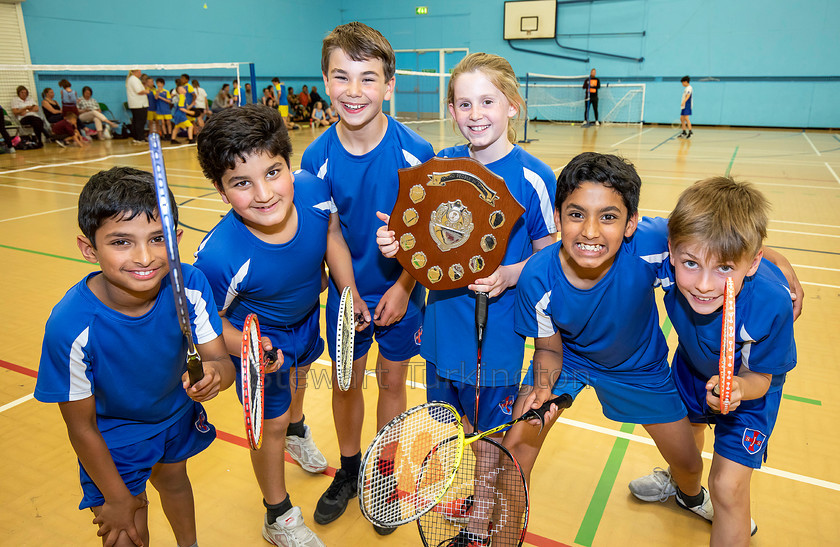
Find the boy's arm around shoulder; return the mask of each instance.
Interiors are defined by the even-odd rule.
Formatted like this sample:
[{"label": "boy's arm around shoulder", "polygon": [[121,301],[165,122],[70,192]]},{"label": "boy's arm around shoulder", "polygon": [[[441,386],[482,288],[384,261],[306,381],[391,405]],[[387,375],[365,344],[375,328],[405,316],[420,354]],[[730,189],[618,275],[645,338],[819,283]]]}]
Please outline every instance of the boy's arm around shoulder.
[{"label": "boy's arm around shoulder", "polygon": [[801,315],[804,302],[804,291],[792,266],[788,260],[780,253],[766,246],[763,249],[763,256],[770,262],[777,266],[785,277],[789,286],[793,303],[793,316],[795,321]]},{"label": "boy's arm around shoulder", "polygon": [[125,532],[136,545],[142,545],[142,541],[134,523],[135,512],[148,504],[144,499],[131,494],[119,473],[97,425],[94,396],[90,396],[84,399],[59,403],[59,408],[66,425],[71,444],[85,470],[102,493],[105,499],[100,512],[93,522],[99,526],[98,535],[104,537],[104,546],[113,545],[121,533]]}]

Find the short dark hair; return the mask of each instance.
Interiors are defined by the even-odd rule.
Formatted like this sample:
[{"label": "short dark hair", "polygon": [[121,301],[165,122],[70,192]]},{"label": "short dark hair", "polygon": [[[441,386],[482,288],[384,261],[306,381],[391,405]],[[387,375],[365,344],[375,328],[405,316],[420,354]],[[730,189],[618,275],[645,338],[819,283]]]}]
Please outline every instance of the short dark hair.
[{"label": "short dark hair", "polygon": [[322,44],[322,53],[321,66],[323,74],[328,75],[330,55],[336,48],[341,50],[354,61],[381,60],[383,64],[383,72],[387,82],[395,75],[395,54],[391,45],[385,37],[378,31],[360,22],[351,22],[335,28],[324,40]]},{"label": "short dark hair", "polygon": [[593,152],[584,152],[573,158],[563,169],[558,177],[555,204],[556,209],[560,210],[564,201],[585,182],[595,182],[612,189],[620,194],[628,211],[628,218],[637,213],[641,186],[641,180],[632,163],[618,156]]},{"label": "short dark hair", "polygon": [[90,91],[91,95],[92,93],[92,88],[88,86],[84,86],[82,89],[82,93],[84,96],[85,91]]},{"label": "short dark hair", "polygon": [[275,82],[279,83],[280,81],[278,77],[274,77],[270,80],[273,82]]},{"label": "short dark hair", "polygon": [[[85,185],[80,194],[78,205],[78,223],[81,230],[95,248],[95,233],[107,219],[114,218],[125,221],[131,220],[143,213],[150,222],[158,218],[158,212],[153,175],[148,172],[129,167],[114,167],[94,174]],[[170,201],[172,205],[172,215],[176,228],[178,223],[178,212],[174,197],[170,190]]]},{"label": "short dark hair", "polygon": [[67,79],[63,79],[58,82],[59,87],[63,89],[71,86],[70,82]]},{"label": "short dark hair", "polygon": [[283,118],[277,110],[261,104],[249,104],[236,108],[225,109],[210,117],[197,138],[197,149],[199,162],[205,176],[216,185],[221,186],[222,177],[226,171],[234,169],[238,161],[244,161],[246,156],[256,153],[265,153],[275,157],[281,156],[289,167],[292,150],[291,142]]},{"label": "short dark hair", "polygon": [[690,82],[690,77],[687,75],[681,78],[681,82]]},{"label": "short dark hair", "polygon": [[161,83],[165,84],[165,79],[160,77],[156,79],[157,84],[158,83]]}]

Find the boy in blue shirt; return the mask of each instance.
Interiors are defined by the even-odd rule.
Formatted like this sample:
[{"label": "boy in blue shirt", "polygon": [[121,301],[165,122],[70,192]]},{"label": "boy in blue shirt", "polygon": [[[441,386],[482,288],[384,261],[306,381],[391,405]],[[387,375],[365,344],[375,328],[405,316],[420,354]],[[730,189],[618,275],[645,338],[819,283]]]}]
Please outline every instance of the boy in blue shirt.
[{"label": "boy in blue shirt", "polygon": [[[57,402],[79,461],[83,497],[79,508],[91,508],[105,544],[149,544],[146,485],[148,479],[159,492],[164,510],[180,547],[197,545],[193,496],[186,470],[186,460],[205,449],[215,437],[215,429],[208,423],[201,402],[210,399],[233,382],[235,372],[223,345],[221,320],[205,311],[213,306],[213,296],[204,276],[192,266],[182,265],[194,339],[204,367],[204,378],[190,388],[186,367],[187,342],[181,332],[171,292],[165,241],[156,203],[152,174],[127,167],[117,167],[93,175],[79,196],[79,225],[83,233],[76,240],[84,259],[100,265],[101,271],[94,272],[70,289],[53,310],[47,322],[35,394],[38,401]],[[172,208],[177,225],[177,208]]]},{"label": "boy in blue shirt", "polygon": [[[157,87],[154,94],[155,98],[155,107],[156,119],[159,125],[162,137],[170,136],[172,131],[172,101],[169,91],[165,89],[165,80],[162,78],[157,78],[156,83]],[[150,109],[153,107],[150,102]]]},{"label": "boy in blue shirt", "polygon": [[[688,411],[698,449],[702,451],[705,431],[714,423],[714,452],[709,479],[709,487],[715,511],[711,539],[711,545],[747,545],[751,534],[757,529],[750,519],[750,481],[753,469],[759,469],[767,454],[767,444],[776,420],[786,373],[796,366],[796,351],[793,333],[794,314],[787,282],[777,267],[762,258],[762,244],[766,234],[768,201],[751,185],[723,177],[714,177],[696,183],[682,193],[668,223],[668,237],[670,257],[668,281],[662,283],[668,315],[679,337],[679,344],[671,365],[677,389]],[[723,296],[727,277],[732,277],[737,295],[735,321],[735,368],[729,413],[720,415],[720,400],[717,395]],[[646,501],[664,501],[676,492],[666,470],[656,469],[653,474],[632,481],[629,486],[634,495]]]},{"label": "boy in blue shirt", "polygon": [[[382,112],[383,102],[391,98],[395,82],[395,56],[390,44],[379,32],[361,23],[353,22],[335,28],[323,41],[321,66],[326,90],[341,119],[325,131],[304,151],[301,166],[325,181],[330,193],[334,221],[330,220],[330,238],[343,237],[352,259],[358,291],[354,293],[355,308],[366,318],[356,335],[352,382],[349,391],[339,391],[334,385],[332,393],[333,413],[341,456],[341,465],[332,484],[319,501],[315,513],[315,521],[324,525],[338,518],[344,511],[350,498],[356,496],[361,454],[361,432],[364,414],[362,387],[368,352],[373,338],[377,339],[379,350],[376,369],[379,392],[376,421],[378,430],[406,408],[405,383],[409,358],[418,354],[425,293],[396,262],[381,255],[375,240],[375,233],[380,224],[375,211],[391,211],[396,201],[399,169],[420,164],[434,156],[432,147],[414,132]],[[329,355],[335,360],[335,333],[340,291],[335,282],[330,282],[326,316]],[[390,533],[394,528],[377,528],[380,534]],[[372,323],[368,308],[374,310]]]},{"label": "boy in blue shirt", "polygon": [[176,93],[172,98],[174,106],[172,118],[172,122],[173,126],[170,139],[173,144],[181,144],[176,139],[178,133],[180,129],[186,129],[190,145],[195,142],[193,136],[193,125],[189,118],[195,114],[188,107],[188,100],[187,93],[184,87],[179,85],[177,88]]},{"label": "boy in blue shirt", "polygon": [[[254,104],[224,110],[211,117],[198,137],[198,155],[203,171],[232,209],[201,242],[194,264],[208,276],[224,326],[227,347],[238,370],[243,324],[249,312],[259,317],[264,349],[280,348],[279,359],[266,372],[264,401],[264,428],[261,449],[251,451],[252,464],[267,510],[262,536],[275,545],[324,545],[304,523],[300,508],[293,506],[286,490],[284,475],[284,448],[309,472],[322,473],[328,463],[314,444],[309,426],[304,425],[303,402],[309,365],[322,354],[324,346],[319,327],[322,262],[326,259],[332,276],[341,287],[353,284],[350,258],[344,245],[337,254],[327,237],[331,213],[328,187],[306,171],[290,172],[291,143],[282,116],[277,110]],[[294,365],[296,381],[290,391],[290,370]],[[237,393],[241,395],[241,373],[237,373]]]}]

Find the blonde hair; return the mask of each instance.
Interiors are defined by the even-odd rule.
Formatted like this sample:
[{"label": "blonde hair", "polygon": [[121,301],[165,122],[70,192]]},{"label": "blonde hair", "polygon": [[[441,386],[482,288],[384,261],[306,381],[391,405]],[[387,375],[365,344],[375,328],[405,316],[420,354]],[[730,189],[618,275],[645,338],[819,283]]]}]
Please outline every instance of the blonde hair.
[{"label": "blonde hair", "polygon": [[673,250],[685,243],[695,242],[701,245],[706,252],[724,262],[736,262],[744,258],[753,258],[761,250],[767,229],[769,202],[754,186],[746,182],[738,182],[728,177],[713,177],[696,182],[682,193],[675,208],[669,217],[669,240]]},{"label": "blonde hair", "polygon": [[[509,62],[502,57],[492,54],[478,52],[471,54],[460,61],[452,71],[447,92],[447,104],[454,105],[455,98],[454,85],[457,78],[461,74],[479,71],[487,77],[490,81],[506,98],[511,104],[517,106],[517,113],[515,117],[517,120],[525,113],[526,107],[525,103],[519,92],[519,83]],[[509,142],[516,142],[516,131],[513,123],[509,120],[507,135]]]},{"label": "blonde hair", "polygon": [[391,45],[388,41],[379,31],[359,22],[351,22],[337,27],[327,35],[322,44],[322,53],[321,66],[323,74],[329,76],[329,60],[332,52],[338,48],[353,60],[358,62],[378,59],[382,61],[385,80],[390,81],[395,75],[395,54]]}]

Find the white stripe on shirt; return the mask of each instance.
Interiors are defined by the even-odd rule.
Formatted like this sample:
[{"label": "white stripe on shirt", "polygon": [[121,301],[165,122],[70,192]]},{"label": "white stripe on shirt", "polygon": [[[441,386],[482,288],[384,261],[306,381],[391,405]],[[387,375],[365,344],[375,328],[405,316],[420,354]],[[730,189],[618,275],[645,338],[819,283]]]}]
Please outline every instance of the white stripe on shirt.
[{"label": "white stripe on shirt", "polygon": [[328,158],[327,158],[319,169],[317,173],[317,177],[323,180],[325,177],[327,170]]},{"label": "white stripe on shirt", "polygon": [[249,271],[250,259],[244,263],[230,281],[227,291],[224,304],[222,308],[222,311],[226,310],[233,301],[238,295],[238,286],[244,279]]},{"label": "white stripe on shirt", "polygon": [[524,178],[529,182],[536,192],[540,203],[540,211],[549,233],[556,233],[557,229],[554,222],[554,204],[550,202],[548,189],[546,183],[538,174],[533,171],[523,167]]},{"label": "white stripe on shirt", "polygon": [[420,165],[422,162],[417,158],[409,152],[404,149],[402,149],[402,153],[405,159],[412,167],[415,166]]},{"label": "white stripe on shirt", "polygon": [[68,399],[70,401],[76,401],[84,399],[92,395],[92,387],[90,382],[85,373],[87,367],[84,361],[84,347],[88,344],[89,330],[90,327],[86,327],[73,342],[71,345],[69,358],[70,380]]},{"label": "white stripe on shirt", "polygon": [[550,316],[547,312],[551,297],[551,291],[547,291],[535,306],[538,331],[537,337],[542,338],[551,336],[555,334],[553,323]]},{"label": "white stripe on shirt", "polygon": [[746,330],[743,324],[741,328],[740,334],[743,344],[741,350],[741,366],[749,370],[749,361],[752,343],[753,343],[753,340]]},{"label": "white stripe on shirt", "polygon": [[203,293],[199,290],[185,288],[185,293],[187,298],[193,306],[196,318],[195,321],[195,331],[196,335],[195,344],[203,344],[213,340],[220,335],[214,331],[208,313],[207,306],[207,302],[203,297]]}]

